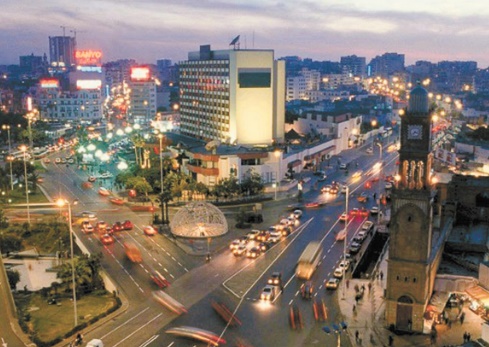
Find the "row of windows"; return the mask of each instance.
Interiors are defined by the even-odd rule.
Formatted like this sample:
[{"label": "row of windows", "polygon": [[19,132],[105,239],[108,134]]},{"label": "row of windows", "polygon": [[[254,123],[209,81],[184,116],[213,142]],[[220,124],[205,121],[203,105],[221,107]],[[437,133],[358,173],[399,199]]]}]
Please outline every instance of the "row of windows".
[{"label": "row of windows", "polygon": [[208,106],[212,106],[228,108],[229,106],[229,100],[220,98],[221,99],[205,99],[200,101],[198,100],[190,99],[192,98],[186,96],[185,98],[181,98],[181,106],[194,107],[198,107],[199,105]]},{"label": "row of windows", "polygon": [[215,117],[211,118],[213,119],[198,117],[200,118],[192,117],[181,117],[181,124],[188,125],[195,124],[193,125],[211,128],[219,128],[220,130],[225,131],[229,130],[229,119],[224,119],[220,120]]},{"label": "row of windows", "polygon": [[98,113],[75,113],[77,112],[69,113],[62,113],[54,112],[52,113],[48,113],[47,115],[43,115],[47,118],[101,118],[103,114],[96,112]]},{"label": "row of windows", "polygon": [[403,280],[405,282],[411,282],[412,280],[412,283],[416,283],[417,282],[417,278],[415,277],[411,278],[408,276],[404,276],[404,277],[397,275],[396,278],[397,281],[401,281]]}]

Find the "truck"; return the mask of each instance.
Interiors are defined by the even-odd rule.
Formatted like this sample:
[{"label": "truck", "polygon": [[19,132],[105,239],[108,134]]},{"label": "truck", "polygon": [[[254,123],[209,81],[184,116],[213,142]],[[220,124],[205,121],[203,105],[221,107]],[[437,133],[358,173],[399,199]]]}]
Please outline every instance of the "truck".
[{"label": "truck", "polygon": [[139,249],[134,243],[130,242],[125,242],[124,245],[125,252],[127,256],[131,262],[138,263],[142,261],[141,253]]},{"label": "truck", "polygon": [[322,248],[320,243],[313,241],[308,244],[298,260],[296,271],[296,278],[302,279],[309,280],[312,276],[317,267],[322,255]]}]

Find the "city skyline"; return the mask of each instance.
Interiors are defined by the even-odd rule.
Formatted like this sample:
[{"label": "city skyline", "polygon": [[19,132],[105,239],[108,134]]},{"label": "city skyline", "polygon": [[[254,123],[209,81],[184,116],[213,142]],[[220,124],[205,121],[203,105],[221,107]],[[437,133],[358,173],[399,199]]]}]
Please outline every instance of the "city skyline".
[{"label": "city skyline", "polygon": [[213,49],[226,49],[233,38],[240,34],[241,48],[274,49],[276,57],[295,55],[316,60],[339,61],[340,57],[354,54],[367,57],[367,61],[386,52],[397,52],[406,56],[406,66],[418,60],[440,61],[469,60],[477,61],[479,68],[489,67],[489,46],[480,43],[485,42],[488,30],[485,22],[489,15],[489,9],[481,3],[470,2],[463,5],[455,1],[411,1],[409,5],[382,0],[367,2],[356,0],[343,1],[333,0],[325,4],[307,1],[283,2],[248,0],[206,2],[187,0],[176,3],[169,1],[147,0],[138,3],[110,0],[97,1],[88,0],[82,4],[73,1],[63,2],[56,0],[38,3],[20,0],[12,3],[2,3],[2,12],[0,16],[0,45],[7,48],[0,51],[0,64],[19,64],[19,56],[32,54],[39,55],[46,53],[49,57],[48,36],[63,36],[63,25],[67,36],[76,34],[78,49],[100,49],[104,52],[103,62],[131,57],[141,63],[154,63],[158,59],[169,58],[175,62],[186,60],[188,51],[197,51],[200,44],[211,44]]}]

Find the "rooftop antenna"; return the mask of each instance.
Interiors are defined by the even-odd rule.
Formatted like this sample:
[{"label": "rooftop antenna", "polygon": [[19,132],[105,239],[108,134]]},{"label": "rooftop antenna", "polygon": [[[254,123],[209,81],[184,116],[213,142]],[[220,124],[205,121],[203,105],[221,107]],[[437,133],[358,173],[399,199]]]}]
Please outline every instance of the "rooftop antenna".
[{"label": "rooftop antenna", "polygon": [[84,33],[87,31],[80,31],[75,28],[72,28],[74,29],[69,31],[72,32],[74,35],[74,40],[76,46],[76,41],[77,33]]},{"label": "rooftop antenna", "polygon": [[65,37],[66,26],[61,26],[59,27],[63,29],[63,37]]},{"label": "rooftop antenna", "polygon": [[239,38],[240,40],[240,35],[237,36],[233,39],[229,45],[229,46],[233,46],[234,51],[235,50],[239,50],[240,45]]}]

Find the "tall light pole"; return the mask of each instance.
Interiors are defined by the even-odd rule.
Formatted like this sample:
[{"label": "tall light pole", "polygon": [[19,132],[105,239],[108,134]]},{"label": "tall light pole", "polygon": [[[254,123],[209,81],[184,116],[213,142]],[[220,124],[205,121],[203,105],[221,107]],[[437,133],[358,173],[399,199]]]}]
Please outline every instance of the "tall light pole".
[{"label": "tall light pole", "polygon": [[[348,203],[349,197],[349,187],[350,186],[346,185],[345,206],[345,210],[346,218],[344,228],[345,239],[344,240],[343,255],[343,259],[344,265],[346,265],[346,255],[348,239],[347,236],[347,229],[349,221]],[[343,266],[343,274],[342,297],[343,301],[345,299],[346,291],[346,267],[347,266]]]},{"label": "tall light pole", "polygon": [[8,138],[8,154],[7,158],[9,162],[10,166],[10,180],[11,190],[13,190],[14,189],[13,184],[12,164],[12,159],[10,155],[11,153],[11,144],[10,129],[11,129],[10,125],[8,125],[4,124],[3,126],[2,124],[2,129],[7,130]]},{"label": "tall light pole", "polygon": [[68,224],[70,236],[70,247],[71,257],[72,279],[72,293],[74,308],[74,326],[77,327],[77,309],[76,286],[75,275],[74,252],[74,246],[73,237],[72,220],[71,205],[67,200],[59,199],[56,204],[60,207],[67,205],[68,211]]},{"label": "tall light pole", "polygon": [[282,151],[278,150],[276,150],[275,149],[274,154],[277,159],[277,176],[275,188],[275,200],[277,200],[277,194],[279,187],[280,183],[281,171],[281,159]]},{"label": "tall light pole", "polygon": [[24,168],[25,188],[26,193],[26,197],[27,215],[28,221],[29,227],[31,222],[30,220],[30,216],[29,197],[28,181],[27,174],[27,167],[26,163],[27,159],[26,158],[27,146],[23,145],[19,147],[21,148],[19,149],[23,152]]},{"label": "tall light pole", "polygon": [[159,135],[158,133],[159,141],[159,152],[160,170],[160,185],[161,193],[163,193],[163,169],[162,150],[162,142],[164,135],[160,133]]}]

